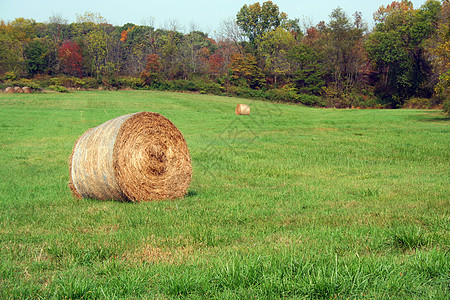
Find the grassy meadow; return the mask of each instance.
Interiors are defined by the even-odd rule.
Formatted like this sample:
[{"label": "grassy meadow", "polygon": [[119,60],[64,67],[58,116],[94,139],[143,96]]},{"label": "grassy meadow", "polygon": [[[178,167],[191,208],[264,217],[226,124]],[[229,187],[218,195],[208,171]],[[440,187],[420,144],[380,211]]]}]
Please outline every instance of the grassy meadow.
[{"label": "grassy meadow", "polygon": [[[351,110],[321,109],[216,96],[143,91],[94,91],[68,93],[0,94],[0,298],[67,299],[170,299],[177,298],[204,299],[290,298],[303,299],[447,299],[450,285],[450,214],[450,119],[437,110]],[[68,187],[68,160],[76,139],[88,129],[118,116],[139,111],[155,111],[169,118],[182,132],[189,146],[193,167],[193,179],[185,199],[139,203],[124,203],[73,198]],[[233,111],[239,102],[251,105],[251,116],[236,116]]]}]

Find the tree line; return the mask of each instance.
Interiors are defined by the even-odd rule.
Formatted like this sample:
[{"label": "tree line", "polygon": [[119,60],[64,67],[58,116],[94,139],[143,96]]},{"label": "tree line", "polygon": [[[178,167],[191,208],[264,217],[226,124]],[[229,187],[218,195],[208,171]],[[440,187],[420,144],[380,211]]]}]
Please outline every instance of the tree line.
[{"label": "tree line", "polygon": [[357,106],[400,107],[407,105],[448,105],[450,80],[450,0],[428,0],[419,8],[414,8],[410,1],[402,0],[380,7],[374,14],[374,27],[369,29],[359,11],[350,16],[339,7],[332,11],[327,22],[322,21],[315,25],[300,25],[300,20],[292,19],[271,1],[243,6],[236,14],[236,18],[224,21],[214,38],[195,28],[183,34],[175,22],[164,28],[129,23],[119,26],[109,25],[101,15],[87,12],[71,24],[56,15],[43,24],[30,19],[18,18],[12,21],[0,21],[0,85],[10,82],[72,87],[120,87],[185,90],[298,102],[308,105],[343,107]]}]

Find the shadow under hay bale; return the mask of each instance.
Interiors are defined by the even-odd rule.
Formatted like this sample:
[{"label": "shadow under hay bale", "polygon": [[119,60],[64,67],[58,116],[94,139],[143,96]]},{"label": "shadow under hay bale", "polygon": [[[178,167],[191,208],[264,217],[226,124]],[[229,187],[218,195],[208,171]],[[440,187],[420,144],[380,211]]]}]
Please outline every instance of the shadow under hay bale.
[{"label": "shadow under hay bale", "polygon": [[250,115],[250,107],[248,105],[242,104],[238,104],[235,110],[235,114],[238,115]]},{"label": "shadow under hay bale", "polygon": [[186,141],[176,126],[168,119],[158,113],[148,112],[139,112],[118,117],[86,131],[75,143],[69,163],[70,177],[69,186],[76,197],[91,198],[102,200],[114,199],[120,201],[143,201],[182,198],[186,193],[190,183],[192,175],[191,159]]}]

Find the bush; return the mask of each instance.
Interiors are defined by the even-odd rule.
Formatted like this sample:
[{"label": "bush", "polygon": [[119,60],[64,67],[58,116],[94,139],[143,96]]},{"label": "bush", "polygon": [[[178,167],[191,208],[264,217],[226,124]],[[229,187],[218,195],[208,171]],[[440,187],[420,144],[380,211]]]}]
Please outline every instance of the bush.
[{"label": "bush", "polygon": [[325,106],[323,98],[318,96],[305,94],[297,94],[295,91],[288,88],[264,90],[257,90],[246,87],[240,87],[232,85],[227,87],[226,92],[228,95],[233,96],[245,98],[266,100],[284,102],[300,103],[309,106],[317,106],[321,107]]},{"label": "bush", "polygon": [[0,89],[4,89],[7,87],[16,87],[14,86],[24,87],[26,86],[32,89],[33,90],[38,91],[42,89],[42,86],[34,81],[29,79],[19,79],[21,80],[7,81],[6,81],[0,84]]},{"label": "bush", "polygon": [[105,88],[108,89],[115,89],[120,88],[120,83],[117,77],[113,76],[102,76],[100,84],[100,86]]},{"label": "bush", "polygon": [[145,87],[145,84],[141,78],[133,77],[121,77],[117,79],[117,87],[120,88],[141,89]]},{"label": "bush", "polygon": [[145,72],[145,71],[140,74],[140,78],[143,83],[148,86],[150,86],[157,85],[160,81],[160,76],[155,72]]},{"label": "bush", "polygon": [[40,75],[36,75],[32,80],[33,82],[37,84],[42,88],[49,87],[47,86],[52,85],[51,81],[51,77],[48,75],[38,74]]},{"label": "bush", "polygon": [[267,99],[267,97],[266,93],[262,90],[257,90],[246,87],[238,86],[228,86],[226,90],[226,91],[229,95],[234,96],[245,98],[256,99]]},{"label": "bush", "polygon": [[361,92],[357,91],[339,92],[332,86],[328,86],[330,87],[324,88],[324,93],[326,97],[326,101],[324,102],[324,106],[329,107],[341,108],[360,107],[370,108],[371,107],[379,107],[380,105],[374,96],[369,94],[369,95],[364,91]]},{"label": "bush", "polygon": [[300,103],[307,106],[315,106],[322,107],[326,106],[339,107],[359,106],[362,107],[377,107],[374,99],[364,95],[355,93],[345,94],[340,98],[325,99],[319,96],[299,93],[298,94],[293,84],[286,84],[282,88],[270,89],[253,89],[247,86],[225,85],[226,80],[221,80],[213,81],[207,78],[199,77],[195,77],[188,80],[183,79],[173,80],[161,80],[153,81],[150,85],[145,83],[140,77],[125,77],[105,76],[101,78],[86,77],[82,78],[64,75],[53,77],[46,75],[39,75],[31,79],[24,79],[0,83],[0,88],[4,89],[8,86],[27,86],[35,90],[40,90],[44,88],[59,92],[67,92],[70,88],[95,89],[102,87],[116,89],[130,88],[133,89],[150,89],[166,91],[197,92],[203,94],[226,95],[244,98],[284,102]]},{"label": "bush", "polygon": [[444,101],[443,106],[443,110],[444,114],[449,115],[450,113],[450,99],[448,99]]},{"label": "bush", "polygon": [[100,87],[101,83],[102,82],[97,79],[92,77],[87,77],[83,78],[84,85],[83,87],[87,89],[98,89]]},{"label": "bush", "polygon": [[51,85],[47,88],[50,90],[57,91],[55,92],[66,93],[70,91],[66,88],[67,87],[55,85]]},{"label": "bush", "polygon": [[197,91],[199,90],[195,82],[184,80],[173,80],[171,83],[171,89],[178,91]]},{"label": "bush", "polygon": [[222,95],[226,89],[218,83],[200,79],[194,80],[188,80],[180,79],[178,80],[162,81],[154,82],[150,85],[147,85],[147,87],[153,89],[174,91],[189,92],[198,92],[202,94],[211,94]]},{"label": "bush", "polygon": [[19,77],[19,76],[18,72],[12,71],[10,72],[6,72],[4,75],[4,79],[7,80],[11,80],[13,81],[18,79]]},{"label": "bush", "polygon": [[312,106],[325,107],[325,103],[323,98],[319,96],[306,94],[299,94],[297,97],[297,101],[307,106]]},{"label": "bush", "polygon": [[61,77],[52,78],[50,79],[51,85],[58,86],[62,86],[66,88],[82,88],[85,86],[85,82],[81,79],[76,77],[60,76]]},{"label": "bush", "polygon": [[271,89],[266,92],[266,96],[268,100],[274,101],[291,102],[298,102],[299,96],[296,92],[284,89]]},{"label": "bush", "polygon": [[222,95],[225,90],[225,89],[221,84],[214,82],[204,82],[206,83],[201,83],[199,87],[200,89],[200,93],[205,93],[209,94]]},{"label": "bush", "polygon": [[403,106],[405,108],[425,109],[429,109],[433,107],[434,105],[434,103],[432,99],[420,98],[411,98],[405,102]]}]

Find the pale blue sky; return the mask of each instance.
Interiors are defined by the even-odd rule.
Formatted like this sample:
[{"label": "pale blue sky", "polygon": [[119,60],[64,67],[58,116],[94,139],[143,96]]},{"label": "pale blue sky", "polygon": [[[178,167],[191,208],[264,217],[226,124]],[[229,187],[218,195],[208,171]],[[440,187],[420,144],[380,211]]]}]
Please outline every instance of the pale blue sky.
[{"label": "pale blue sky", "polygon": [[[140,24],[153,18],[155,27],[160,28],[167,24],[169,20],[177,20],[179,25],[183,26],[187,31],[194,24],[201,30],[213,36],[215,31],[219,29],[222,22],[227,19],[234,18],[244,4],[262,3],[266,1],[218,0],[178,0],[174,1],[154,0],[74,0],[0,0],[0,19],[7,20],[12,20],[18,17],[31,18],[39,22],[47,22],[52,15],[60,15],[70,23],[76,21],[77,14],[82,15],[87,11],[98,13],[104,17],[108,22],[114,25],[122,25],[128,22]],[[289,18],[307,19],[313,26],[322,20],[328,21],[328,17],[334,8],[340,7],[350,16],[356,11],[362,12],[363,17],[369,26],[373,25],[372,17],[374,12],[382,5],[390,4],[393,0],[272,0],[279,6],[280,10],[286,12]],[[414,7],[418,8],[426,2],[426,0],[413,0]]]}]

